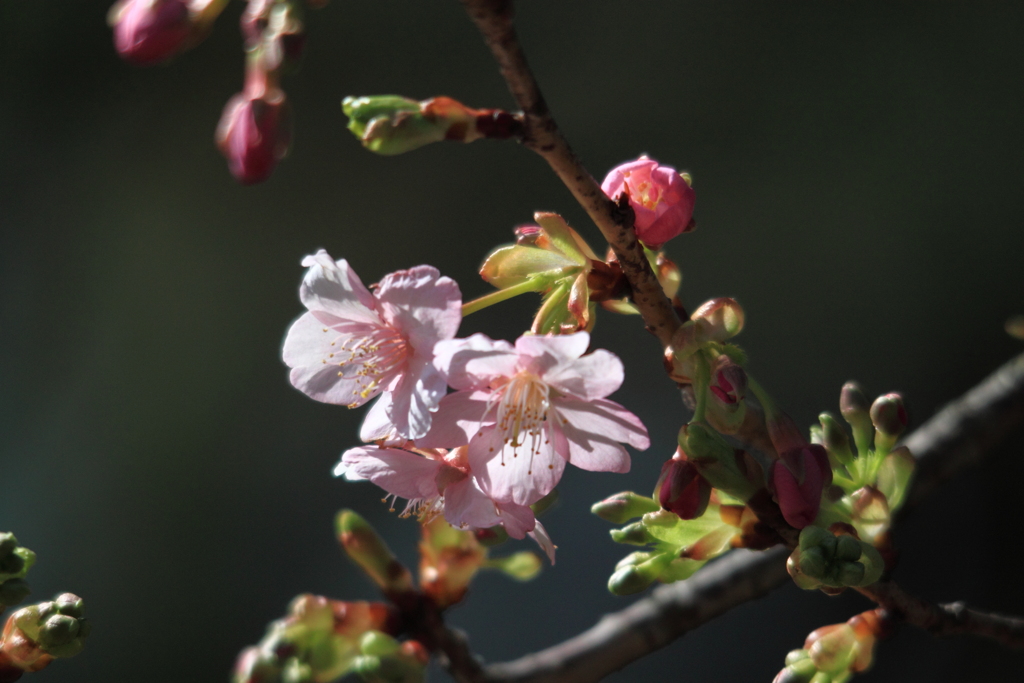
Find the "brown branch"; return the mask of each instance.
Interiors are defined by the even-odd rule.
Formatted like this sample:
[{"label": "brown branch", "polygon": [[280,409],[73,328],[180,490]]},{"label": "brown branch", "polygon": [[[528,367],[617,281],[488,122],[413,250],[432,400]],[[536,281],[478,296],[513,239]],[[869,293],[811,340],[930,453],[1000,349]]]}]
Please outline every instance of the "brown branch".
[{"label": "brown branch", "polygon": [[578,635],[555,646],[510,662],[491,665],[486,668],[487,680],[496,683],[586,683],[597,680],[669,644],[689,631],[743,603],[766,595],[787,579],[783,560],[789,552],[781,546],[765,552],[738,550],[715,562],[688,580],[656,588],[650,596],[637,601],[622,611],[606,615],[594,626]]},{"label": "brown branch", "polygon": [[856,590],[884,607],[896,617],[923,629],[937,636],[968,634],[992,639],[1006,646],[1014,648],[1024,648],[1024,619],[981,612],[967,608],[964,603],[934,604],[906,593],[894,582],[886,580]]},{"label": "brown branch", "polygon": [[[595,626],[564,642],[513,661],[486,666],[480,678],[477,672],[451,671],[457,680],[475,683],[539,683],[543,682],[580,683],[595,681],[663,647],[693,629],[744,602],[764,595],[788,580],[782,561],[788,550],[780,547],[762,553],[736,551],[703,569],[687,581],[659,587],[651,595],[618,612],[605,615]],[[945,480],[978,462],[1024,422],[1024,354],[1008,362],[958,400],[954,401],[906,438],[918,462],[918,473],[904,509],[912,507]],[[940,634],[972,633],[1005,642],[1018,637],[1020,620],[981,614],[956,603],[935,607],[952,616],[942,617]],[[900,605],[890,584],[882,582],[869,588],[878,589],[878,601],[905,617],[912,611]],[[917,624],[931,630],[924,619]],[[976,437],[981,445],[971,445]]]},{"label": "brown branch", "polygon": [[616,204],[604,194],[597,182],[579,160],[560,131],[548,108],[523,52],[513,25],[513,3],[509,0],[461,0],[471,18],[477,26],[498,63],[501,73],[523,114],[522,143],[545,159],[597,226],[613,250],[631,287],[633,300],[649,329],[657,336],[663,347],[669,344],[673,333],[680,325],[680,321],[654,273],[634,232],[632,211]]}]

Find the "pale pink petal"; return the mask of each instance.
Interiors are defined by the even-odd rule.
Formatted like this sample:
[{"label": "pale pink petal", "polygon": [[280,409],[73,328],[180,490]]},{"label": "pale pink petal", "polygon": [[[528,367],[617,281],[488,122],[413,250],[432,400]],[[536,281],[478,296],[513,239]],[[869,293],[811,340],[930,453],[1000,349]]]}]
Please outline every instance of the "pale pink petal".
[{"label": "pale pink petal", "polygon": [[285,363],[291,367],[290,380],[295,387],[312,398],[321,402],[351,406],[361,405],[380,392],[379,388],[362,396],[366,380],[355,373],[359,369],[353,364],[338,365],[335,360],[347,361],[348,355],[332,355],[337,348],[338,335],[333,331],[324,332],[324,326],[310,313],[306,313],[293,323],[286,337],[282,353]]},{"label": "pale pink petal", "polygon": [[454,339],[437,343],[434,348],[434,365],[445,375],[450,386],[456,390],[481,389],[486,387],[497,378],[510,376],[515,373],[518,360],[516,352],[507,341],[500,340],[496,341],[478,333],[464,339]]},{"label": "pale pink petal", "polygon": [[498,503],[498,509],[502,524],[509,536],[515,539],[523,539],[527,533],[533,531],[537,523],[532,509],[528,506],[511,503]]},{"label": "pale pink petal", "polygon": [[[440,402],[437,410],[433,415],[431,429],[424,437],[416,440],[418,446],[425,448],[455,448],[468,444],[470,440],[480,429],[484,420],[490,394],[486,392],[460,391],[446,395]],[[494,411],[490,411],[490,421],[494,422]]]},{"label": "pale pink petal", "polygon": [[429,358],[436,341],[454,338],[461,321],[461,294],[457,284],[448,277],[441,277],[437,269],[426,265],[388,274],[381,281],[375,293],[379,311],[388,324],[402,333],[419,354]]},{"label": "pale pink petal", "polygon": [[592,353],[577,359],[562,363],[548,370],[542,377],[545,382],[559,391],[586,400],[602,399],[617,390],[622,384],[624,377],[623,363],[615,354],[605,350],[597,350]]},{"label": "pale pink petal", "polygon": [[346,468],[357,476],[371,481],[390,493],[403,498],[412,499],[432,498],[439,495],[435,478],[442,463],[403,450],[372,447],[358,447],[346,451],[342,457],[342,463]]},{"label": "pale pink petal", "polygon": [[326,251],[320,250],[317,254],[305,257],[301,264],[309,268],[300,287],[300,300],[310,311],[321,311],[335,316],[343,321],[359,322],[380,325],[383,321],[374,309],[374,299],[344,259],[333,261]]},{"label": "pale pink petal", "polygon": [[581,401],[566,397],[559,397],[553,400],[554,411],[560,416],[559,423],[565,419],[579,431],[601,435],[615,441],[626,443],[638,450],[646,450],[650,444],[647,430],[639,418],[615,402],[605,399],[590,401]]},{"label": "pale pink petal", "polygon": [[539,521],[536,521],[534,529],[529,534],[537,543],[545,553],[553,566],[555,563],[555,552],[556,548],[545,528]]},{"label": "pale pink petal", "polygon": [[581,331],[570,335],[523,335],[517,339],[515,347],[520,357],[519,368],[541,375],[556,366],[577,359],[585,353],[590,341],[589,333]]},{"label": "pale pink petal", "polygon": [[385,392],[371,406],[365,416],[359,432],[360,439],[366,443],[384,440],[391,440],[397,437],[395,426],[386,415],[390,411],[391,401],[391,395]]},{"label": "pale pink petal", "polygon": [[408,362],[399,380],[391,391],[391,404],[388,409],[387,416],[395,426],[397,432],[400,436],[410,439],[416,439],[426,435],[430,428],[432,413],[437,407],[446,390],[446,383],[442,375],[428,360],[421,357],[415,357]]},{"label": "pale pink petal", "polygon": [[561,477],[565,466],[565,459],[556,453],[553,445],[548,437],[549,428],[546,424],[542,435],[538,437],[540,441],[531,455],[532,442],[529,438],[525,444],[515,449],[505,444],[493,426],[485,427],[470,441],[468,455],[470,466],[483,491],[496,502],[529,505],[534,503],[554,489]]},{"label": "pale pink petal", "polygon": [[630,458],[624,447],[618,442],[602,435],[577,430],[571,423],[566,422],[559,425],[557,429],[563,433],[568,445],[567,461],[583,470],[623,473],[629,472],[630,466]]},{"label": "pale pink petal", "polygon": [[444,493],[444,515],[449,524],[457,528],[489,528],[502,522],[495,503],[482,492],[472,476],[447,487]]}]

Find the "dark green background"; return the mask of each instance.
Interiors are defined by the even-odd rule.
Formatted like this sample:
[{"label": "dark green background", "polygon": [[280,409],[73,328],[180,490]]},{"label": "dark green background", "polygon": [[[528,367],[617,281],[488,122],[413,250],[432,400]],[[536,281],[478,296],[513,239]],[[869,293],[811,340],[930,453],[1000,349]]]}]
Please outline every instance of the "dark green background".
[{"label": "dark green background", "polygon": [[[355,444],[361,412],[315,403],[290,387],[278,351],[288,323],[299,314],[300,258],[320,247],[349,260],[368,283],[391,270],[428,262],[459,281],[467,298],[489,290],[474,274],[483,255],[538,209],[561,211],[595,245],[599,235],[540,159],[510,143],[438,145],[393,159],[365,153],[345,129],[338,101],[348,94],[450,95],[474,106],[512,106],[489,55],[456,1],[340,0],[311,15],[305,67],[284,83],[297,115],[294,152],[261,187],[234,184],[211,140],[222,105],[241,85],[242,56],[236,24],[242,3],[232,3],[207,42],[166,68],[137,69],[118,61],[110,44],[103,1],[5,0],[0,6],[0,523],[41,556],[30,577],[37,599],[65,589],[83,595],[96,628],[84,654],[33,676],[32,681],[225,681],[237,650],[258,638],[294,594],[309,591],[341,598],[371,597],[372,588],[344,559],[332,537],[332,513],[347,505],[370,517],[411,562],[416,526],[387,512],[375,487],[332,480],[329,472],[342,450]],[[682,298],[691,307],[712,296],[734,295],[746,308],[748,325],[739,340],[750,353],[752,370],[803,425],[835,406],[841,382],[856,377],[872,391],[903,390],[916,425],[1023,346],[1003,333],[1004,319],[1023,310],[1024,4],[1006,2],[530,2],[520,3],[520,32],[553,111],[595,176],[642,152],[694,174],[699,229],[669,245],[686,276]],[[544,520],[560,547],[558,564],[527,586],[484,575],[451,620],[470,631],[474,647],[490,661],[510,658],[567,637],[630,601],[607,595],[604,581],[625,548],[610,543],[607,524],[585,512],[590,502],[621,489],[649,490],[683,420],[679,399],[638,319],[605,315],[599,320],[594,343],[623,355],[629,375],[617,398],[650,425],[653,444],[626,477],[569,470],[561,488],[564,503]],[[897,577],[910,588],[936,600],[965,599],[981,607],[1024,613],[1020,557],[1021,442],[1018,438],[979,472],[965,475],[917,510],[896,535],[905,553]],[[832,599],[790,587],[713,623],[611,680],[768,681],[809,631],[869,607],[855,594]],[[1023,657],[967,638],[939,642],[909,628],[879,648],[877,668],[863,681],[1016,681],[1024,669]],[[474,315],[461,330],[514,338],[528,323],[532,299]]]}]

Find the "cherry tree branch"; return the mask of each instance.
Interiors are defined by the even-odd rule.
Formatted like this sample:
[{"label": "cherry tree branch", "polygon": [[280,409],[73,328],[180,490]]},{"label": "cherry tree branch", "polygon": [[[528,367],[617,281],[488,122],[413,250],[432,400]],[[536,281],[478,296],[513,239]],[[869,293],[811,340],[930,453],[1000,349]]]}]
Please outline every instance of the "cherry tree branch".
[{"label": "cherry tree branch", "polygon": [[963,602],[943,604],[934,604],[906,593],[894,582],[886,580],[856,590],[884,607],[896,617],[921,628],[937,636],[968,634],[992,639],[1006,646],[1019,649],[1024,647],[1024,618],[1006,616],[981,612],[967,608]]},{"label": "cherry tree branch", "polygon": [[673,334],[681,323],[650,265],[633,229],[633,214],[627,205],[618,205],[605,195],[600,186],[575,154],[560,131],[546,104],[537,82],[527,62],[513,24],[513,4],[511,0],[461,0],[469,15],[479,29],[499,66],[501,73],[523,114],[522,143],[545,159],[597,226],[613,250],[632,291],[632,298],[649,330],[656,335],[664,348],[669,344]]},{"label": "cherry tree branch", "polygon": [[[480,667],[464,639],[454,635],[447,640],[453,665],[450,671],[458,681],[468,683],[580,683],[595,681],[663,647],[689,631],[747,601],[761,597],[788,580],[783,561],[789,550],[778,547],[765,552],[735,551],[704,568],[688,581],[662,586],[624,610],[606,615],[591,628],[561,643],[513,661]],[[982,460],[997,444],[1024,424],[1024,354],[1003,365],[970,391],[943,409],[905,439],[919,463],[916,478],[904,509],[914,506],[943,482]],[[936,606],[908,595],[887,580],[868,587],[867,595],[908,621],[938,635],[969,634],[991,638],[1008,645],[1019,647],[1024,637],[1022,620],[977,612],[957,603]],[[473,662],[471,667],[454,666],[454,661]],[[442,622],[437,627],[452,632]]]}]

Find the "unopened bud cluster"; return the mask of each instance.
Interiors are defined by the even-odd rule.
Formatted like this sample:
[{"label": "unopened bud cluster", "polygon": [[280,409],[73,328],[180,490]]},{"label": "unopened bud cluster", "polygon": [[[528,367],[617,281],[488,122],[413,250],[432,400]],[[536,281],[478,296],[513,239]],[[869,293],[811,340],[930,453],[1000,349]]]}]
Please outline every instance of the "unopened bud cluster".
[{"label": "unopened bud cluster", "polygon": [[15,681],[22,673],[39,671],[49,665],[54,659],[71,657],[81,652],[90,630],[90,625],[84,617],[83,600],[70,593],[57,595],[53,600],[28,606],[18,610],[9,616],[0,636],[0,681]]},{"label": "unopened bud cluster", "polygon": [[243,650],[235,664],[234,683],[308,683],[333,680],[355,670],[358,659],[363,655],[362,640],[367,634],[395,629],[395,615],[385,604],[370,602],[343,602],[312,595],[301,595],[293,600],[286,617],[270,624],[263,640],[257,645]]},{"label": "unopened bud cluster", "polygon": [[815,526],[807,526],[801,531],[798,546],[791,555],[787,563],[787,569],[797,585],[808,590],[820,588],[840,590],[849,587],[865,586],[873,583],[879,579],[884,569],[884,561],[875,547],[849,534],[836,535],[825,529]]},{"label": "unopened bud cluster", "polygon": [[[643,548],[629,554],[618,563],[608,583],[609,590],[616,595],[626,595],[642,591],[656,582],[669,583],[688,578],[708,561],[735,547],[765,548],[775,544],[779,539],[756,516],[748,507],[729,500],[719,491],[712,492],[701,515],[691,519],[683,519],[676,512],[663,508],[663,503],[654,497],[646,497],[629,491],[616,494],[592,506],[591,512],[607,521],[625,526],[611,531],[612,539],[616,542]],[[666,487],[664,476],[656,495]]]},{"label": "unopened bud cluster", "polygon": [[885,394],[870,402],[856,383],[848,382],[842,389],[840,397],[840,412],[852,431],[852,442],[839,420],[829,413],[821,413],[819,426],[812,429],[812,440],[824,448],[834,473],[834,495],[829,496],[824,503],[818,524],[846,523],[855,528],[860,538],[878,547],[885,546],[892,516],[904,501],[911,479],[915,462],[914,457],[905,446],[895,446],[908,424],[907,413],[900,395],[896,393]]},{"label": "unopened bud cluster", "polygon": [[791,651],[786,658],[786,666],[776,677],[773,683],[844,683],[854,674],[866,671],[872,665],[875,642],[884,636],[888,627],[888,618],[884,610],[877,609],[858,614],[843,624],[834,624],[817,629],[809,635],[801,649]]}]

